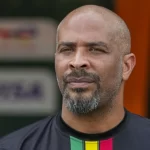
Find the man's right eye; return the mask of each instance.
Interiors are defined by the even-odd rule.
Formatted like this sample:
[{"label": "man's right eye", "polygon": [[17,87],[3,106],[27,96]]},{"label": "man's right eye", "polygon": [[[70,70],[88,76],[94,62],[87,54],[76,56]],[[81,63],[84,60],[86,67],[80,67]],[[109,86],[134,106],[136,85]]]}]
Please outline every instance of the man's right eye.
[{"label": "man's right eye", "polygon": [[70,48],[62,48],[61,47],[60,52],[67,52],[74,51]]}]

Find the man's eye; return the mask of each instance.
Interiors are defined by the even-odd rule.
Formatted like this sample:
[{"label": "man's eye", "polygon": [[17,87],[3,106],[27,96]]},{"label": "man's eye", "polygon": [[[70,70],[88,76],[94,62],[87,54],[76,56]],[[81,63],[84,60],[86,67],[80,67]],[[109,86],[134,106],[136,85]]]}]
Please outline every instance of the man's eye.
[{"label": "man's eye", "polygon": [[89,51],[94,52],[105,52],[103,49],[99,48],[90,48]]},{"label": "man's eye", "polygon": [[62,48],[61,47],[60,52],[68,52],[73,50],[70,48]]},{"label": "man's eye", "polygon": [[90,47],[89,51],[93,52],[97,50],[95,48],[91,48]]}]

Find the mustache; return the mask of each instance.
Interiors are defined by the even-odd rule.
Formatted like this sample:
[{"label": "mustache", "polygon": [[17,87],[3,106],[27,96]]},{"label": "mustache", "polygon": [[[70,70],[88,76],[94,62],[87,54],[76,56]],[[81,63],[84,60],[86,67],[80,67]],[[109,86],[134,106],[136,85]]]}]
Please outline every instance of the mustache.
[{"label": "mustache", "polygon": [[65,82],[67,82],[68,78],[72,77],[77,78],[83,78],[81,77],[85,78],[89,78],[96,82],[99,82],[100,80],[100,78],[97,74],[85,71],[86,70],[82,69],[79,70],[76,69],[71,72],[71,73],[64,75],[63,80]]}]

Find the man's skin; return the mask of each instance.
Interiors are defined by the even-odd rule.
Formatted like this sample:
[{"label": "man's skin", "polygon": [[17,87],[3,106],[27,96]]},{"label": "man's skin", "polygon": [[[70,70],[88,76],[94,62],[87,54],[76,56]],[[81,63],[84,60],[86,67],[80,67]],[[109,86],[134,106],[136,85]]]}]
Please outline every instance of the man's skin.
[{"label": "man's skin", "polygon": [[62,117],[66,124],[68,124],[71,128],[84,133],[101,133],[113,128],[121,122],[124,117],[125,112],[123,103],[124,89],[125,82],[129,77],[136,63],[136,59],[134,54],[130,52],[131,43],[129,30],[123,20],[118,16],[105,8],[92,5],[88,5],[79,8],[70,13],[60,24],[57,31],[57,47],[55,55],[55,66],[58,84],[63,97],[62,112]]}]

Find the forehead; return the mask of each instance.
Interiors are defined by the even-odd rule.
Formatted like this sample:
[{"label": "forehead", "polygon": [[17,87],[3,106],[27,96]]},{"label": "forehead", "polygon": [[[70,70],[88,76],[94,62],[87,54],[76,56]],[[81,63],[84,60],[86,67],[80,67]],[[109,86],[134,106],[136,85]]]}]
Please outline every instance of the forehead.
[{"label": "forehead", "polygon": [[85,14],[81,14],[67,20],[66,22],[62,24],[58,33],[58,41],[75,41],[73,42],[80,41],[92,42],[99,41],[108,42],[109,36],[109,30],[108,25],[104,19],[99,15],[95,14],[89,14],[83,15]]}]

